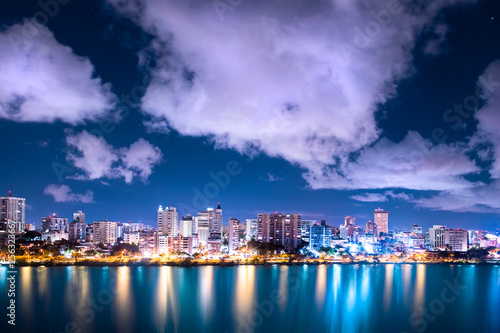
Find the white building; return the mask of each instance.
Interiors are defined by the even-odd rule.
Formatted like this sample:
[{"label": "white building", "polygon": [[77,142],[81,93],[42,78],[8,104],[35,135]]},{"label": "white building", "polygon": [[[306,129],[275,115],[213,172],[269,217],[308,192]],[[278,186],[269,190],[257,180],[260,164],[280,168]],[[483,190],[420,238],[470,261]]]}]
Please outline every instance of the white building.
[{"label": "white building", "polygon": [[246,239],[249,240],[253,238],[257,238],[258,228],[258,219],[246,219]]},{"label": "white building", "polygon": [[139,245],[139,232],[132,232],[134,233],[129,233],[123,234],[123,241],[126,243]]},{"label": "white building", "polygon": [[240,222],[238,219],[229,217],[229,234],[228,238],[229,242],[229,255],[230,255],[234,254],[235,250],[240,247],[241,247],[240,236]]},{"label": "white building", "polygon": [[68,240],[68,237],[69,239],[68,233],[59,231],[60,230],[55,230],[53,231],[49,231],[43,232],[41,233],[41,237],[42,241],[47,241],[50,239],[51,242],[59,241],[63,239]]},{"label": "white building", "polygon": [[56,231],[56,230],[64,232],[68,232],[68,219],[64,217],[57,217],[55,213],[51,216],[50,216],[43,218],[41,223],[42,227],[42,231]]},{"label": "white building", "polygon": [[105,219],[102,221],[93,221],[93,241],[95,245],[100,243],[107,244],[115,244],[117,239],[117,222],[112,222]]},{"label": "white building", "polygon": [[198,238],[199,242],[203,243],[207,243],[208,238],[217,238],[222,239],[222,210],[219,204],[216,210],[209,208],[198,213],[198,225],[197,230]]},{"label": "white building", "polygon": [[184,237],[191,237],[193,233],[193,229],[194,219],[191,215],[187,214],[187,216],[181,218],[179,232],[180,235]]},{"label": "white building", "polygon": [[15,232],[20,232],[24,231],[25,227],[25,198],[14,197],[10,191],[6,197],[0,197],[1,208],[0,225],[0,231],[6,231],[8,222],[15,222]]},{"label": "white building", "polygon": [[161,204],[158,210],[157,221],[158,229],[158,233],[161,234],[171,236],[177,236],[179,232],[178,229],[178,213],[175,207],[166,208],[163,210]]},{"label": "white building", "polygon": [[79,211],[73,213],[73,221],[78,221],[84,223],[85,223],[85,213],[79,210]]},{"label": "white building", "polygon": [[389,212],[384,210],[380,208],[374,210],[374,222],[377,226],[377,231],[380,235],[380,233],[388,234],[388,218]]}]

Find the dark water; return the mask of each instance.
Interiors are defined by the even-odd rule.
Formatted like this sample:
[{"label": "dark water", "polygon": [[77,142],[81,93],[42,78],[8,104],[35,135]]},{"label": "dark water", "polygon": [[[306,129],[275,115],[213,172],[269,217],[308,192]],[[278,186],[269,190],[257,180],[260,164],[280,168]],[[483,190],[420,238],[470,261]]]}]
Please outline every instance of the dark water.
[{"label": "dark water", "polygon": [[330,266],[282,266],[198,267],[188,268],[166,267],[130,267],[108,268],[84,267],[18,268],[16,322],[15,330],[7,325],[7,268],[0,267],[0,282],[2,313],[1,332],[234,332],[285,332],[292,331],[315,332],[500,332],[500,266],[432,265],[334,265]]}]

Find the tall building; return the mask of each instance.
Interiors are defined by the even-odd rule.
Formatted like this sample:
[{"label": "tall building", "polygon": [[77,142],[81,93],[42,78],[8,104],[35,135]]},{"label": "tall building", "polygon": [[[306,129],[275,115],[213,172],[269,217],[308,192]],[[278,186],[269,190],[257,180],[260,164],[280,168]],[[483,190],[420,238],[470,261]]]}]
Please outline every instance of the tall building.
[{"label": "tall building", "polygon": [[240,241],[240,222],[238,219],[230,217],[229,220],[229,237],[228,235],[229,241],[229,253],[230,255],[234,254],[235,250],[241,246]]},{"label": "tall building", "polygon": [[326,225],[326,221],[321,219],[321,224],[313,224],[311,228],[310,235],[310,239],[309,248],[312,250],[318,250],[322,247],[331,247],[331,242],[332,230],[330,226]]},{"label": "tall building", "polygon": [[350,226],[355,226],[355,218],[351,216],[346,216],[348,217],[345,217],[344,221],[344,225],[346,228]]},{"label": "tall building", "polygon": [[446,227],[441,225],[435,225],[431,228],[429,228],[429,245],[434,248],[444,249],[445,247],[445,233]]},{"label": "tall building", "polygon": [[160,204],[158,211],[157,219],[158,227],[158,233],[165,235],[172,236],[177,236],[179,232],[178,231],[178,213],[175,207],[166,208],[163,210]]},{"label": "tall building", "polygon": [[105,244],[115,244],[117,239],[117,222],[112,222],[105,219],[102,221],[93,221],[93,242],[96,244],[102,243]]},{"label": "tall building", "polygon": [[15,223],[15,231],[20,232],[24,231],[25,225],[25,198],[14,197],[10,190],[6,197],[0,197],[1,206],[0,227],[0,231],[7,231],[7,223]]},{"label": "tall building", "polygon": [[277,212],[273,214],[258,214],[258,229],[257,240],[284,246],[286,251],[292,251],[301,243],[301,214],[281,214]]},{"label": "tall building", "polygon": [[380,208],[374,210],[374,222],[377,226],[377,232],[379,233],[388,234],[388,218],[389,212],[384,210]]},{"label": "tall building", "polygon": [[370,219],[367,223],[366,221],[365,230],[365,232],[374,235],[378,235],[377,229],[377,225],[373,222]]},{"label": "tall building", "polygon": [[149,232],[143,231],[144,232],[139,232],[139,244],[138,242],[139,251],[146,257],[154,256],[154,255],[158,254],[158,232],[154,231]]},{"label": "tall building", "polygon": [[413,226],[411,230],[412,233],[417,234],[422,234],[422,227],[420,227],[416,224],[413,224]]},{"label": "tall building", "polygon": [[452,251],[459,251],[464,252],[468,250],[468,234],[467,230],[459,229],[447,229],[445,232],[445,246],[448,246],[448,249]]},{"label": "tall building", "polygon": [[252,239],[253,238],[257,238],[258,230],[258,219],[246,219],[246,236],[248,240]]},{"label": "tall building", "polygon": [[68,232],[68,218],[62,217],[57,217],[55,213],[51,216],[47,216],[49,217],[42,218],[41,227],[42,225],[42,231],[55,231],[57,230],[63,232]]},{"label": "tall building", "polygon": [[85,241],[85,236],[86,232],[85,223],[78,220],[74,220],[73,222],[69,223],[68,228],[68,240],[71,241]]},{"label": "tall building", "polygon": [[316,224],[316,220],[302,220],[301,223],[301,238],[303,242],[305,242],[309,243],[310,241],[310,235],[311,229],[314,224]]},{"label": "tall building", "polygon": [[207,243],[208,238],[215,239],[222,239],[222,211],[220,203],[215,211],[211,208],[207,208],[207,210],[203,210],[198,213],[198,223],[197,232],[199,241],[203,243]]},{"label": "tall building", "polygon": [[186,217],[182,217],[180,224],[179,234],[184,237],[191,237],[193,233],[193,229],[194,219],[191,215],[187,214]]},{"label": "tall building", "polygon": [[85,213],[79,210],[79,211],[73,213],[73,221],[78,221],[84,223],[85,223]]}]

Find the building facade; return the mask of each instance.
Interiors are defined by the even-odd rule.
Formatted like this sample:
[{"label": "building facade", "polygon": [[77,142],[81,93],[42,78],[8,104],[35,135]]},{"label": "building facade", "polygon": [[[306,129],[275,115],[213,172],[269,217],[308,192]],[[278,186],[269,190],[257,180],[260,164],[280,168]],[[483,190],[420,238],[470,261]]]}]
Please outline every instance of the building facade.
[{"label": "building facade", "polygon": [[311,228],[310,235],[310,239],[309,246],[310,250],[318,250],[322,247],[331,247],[332,228],[326,224],[326,220],[322,220],[320,224],[313,224]]},{"label": "building facade", "polygon": [[178,213],[175,207],[166,208],[163,210],[160,204],[157,214],[157,219],[158,233],[169,236],[177,236],[179,232],[178,229]]},{"label": "building facade", "polygon": [[12,193],[9,191],[8,195],[4,197],[0,197],[1,208],[0,223],[0,231],[7,231],[7,223],[15,223],[15,232],[20,232],[24,231],[25,225],[25,198],[14,197]]},{"label": "building facade", "polygon": [[102,221],[94,221],[92,225],[93,225],[93,242],[96,244],[102,243],[105,244],[115,244],[117,239],[117,222],[112,222],[105,219]]},{"label": "building facade", "polygon": [[374,210],[374,223],[376,224],[377,228],[378,235],[382,234],[386,235],[389,231],[388,226],[389,226],[388,222],[388,218],[389,212],[384,210],[380,208]]},{"label": "building facade", "polygon": [[240,228],[240,222],[238,219],[230,217],[229,220],[229,234],[228,238],[229,248],[229,255],[235,254],[235,250],[241,247]]},{"label": "building facade", "polygon": [[68,218],[62,217],[57,217],[55,213],[51,216],[50,216],[40,219],[42,220],[41,225],[42,227],[42,231],[56,231],[56,230],[67,233],[68,231]]},{"label": "building facade", "polygon": [[294,250],[301,242],[301,214],[281,214],[277,212],[273,214],[258,214],[258,228],[257,241],[272,243],[276,245],[281,245],[289,252]]}]

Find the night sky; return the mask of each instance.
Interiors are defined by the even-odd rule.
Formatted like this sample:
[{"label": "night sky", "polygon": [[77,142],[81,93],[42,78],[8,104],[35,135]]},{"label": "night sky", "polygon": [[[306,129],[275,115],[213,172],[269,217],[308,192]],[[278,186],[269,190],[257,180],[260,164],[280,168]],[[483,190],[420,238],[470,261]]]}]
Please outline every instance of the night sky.
[{"label": "night sky", "polygon": [[230,0],[210,1],[118,0],[98,1],[85,0],[35,1],[3,0],[0,9],[0,131],[1,144],[0,192],[27,198],[26,222],[40,223],[40,217],[53,213],[70,218],[75,210],[84,210],[88,222],[104,219],[155,224],[158,205],[177,207],[182,215],[222,204],[225,225],[230,216],[241,219],[254,218],[260,212],[302,213],[304,219],[326,219],[329,224],[338,226],[346,215],[355,216],[358,224],[364,224],[379,206],[389,211],[390,228],[437,224],[473,229],[500,228],[500,3],[496,1],[424,1]]}]

